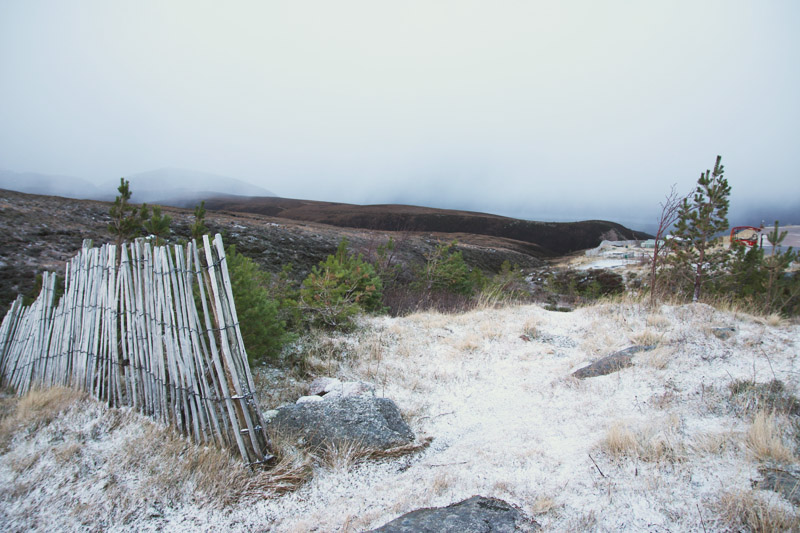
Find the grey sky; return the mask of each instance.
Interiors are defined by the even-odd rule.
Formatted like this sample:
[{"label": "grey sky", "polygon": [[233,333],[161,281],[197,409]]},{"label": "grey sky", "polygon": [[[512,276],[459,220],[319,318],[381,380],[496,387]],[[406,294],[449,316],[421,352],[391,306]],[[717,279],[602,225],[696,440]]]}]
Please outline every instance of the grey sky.
[{"label": "grey sky", "polygon": [[363,203],[399,202],[490,211],[536,219],[605,217],[624,220],[636,203],[653,212],[673,182],[686,192],[721,153],[736,207],[748,201],[797,200],[800,194],[800,2],[786,1],[425,1],[83,1],[3,0],[0,4],[0,166],[10,170],[75,175],[99,182],[160,167],[182,167],[240,178],[288,197]]}]

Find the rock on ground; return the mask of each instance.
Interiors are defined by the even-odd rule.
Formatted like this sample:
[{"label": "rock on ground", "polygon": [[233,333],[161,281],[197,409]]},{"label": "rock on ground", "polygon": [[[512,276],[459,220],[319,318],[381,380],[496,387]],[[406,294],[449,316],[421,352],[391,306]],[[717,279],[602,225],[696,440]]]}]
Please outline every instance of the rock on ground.
[{"label": "rock on ground", "polygon": [[395,403],[389,399],[357,396],[340,398],[328,401],[308,402],[282,406],[272,413],[268,423],[279,431],[296,436],[301,444],[315,447],[336,442],[355,442],[366,448],[375,449],[387,449],[407,444],[413,441],[415,436],[402,417]]},{"label": "rock on ground", "polygon": [[762,468],[758,470],[762,475],[764,479],[755,483],[756,488],[775,491],[783,496],[795,506],[800,506],[800,480],[799,473],[796,468],[792,471],[775,468]]},{"label": "rock on ground", "polygon": [[615,372],[632,365],[633,363],[632,359],[633,355],[639,352],[652,350],[655,346],[652,345],[648,346],[634,346],[614,353],[602,358],[587,366],[579,369],[572,374],[576,378],[581,379],[600,376]]},{"label": "rock on ground", "polygon": [[536,522],[525,517],[519,510],[502,500],[478,496],[474,496],[466,500],[441,508],[425,508],[408,513],[374,530],[374,532],[393,533],[507,533],[540,529]]}]

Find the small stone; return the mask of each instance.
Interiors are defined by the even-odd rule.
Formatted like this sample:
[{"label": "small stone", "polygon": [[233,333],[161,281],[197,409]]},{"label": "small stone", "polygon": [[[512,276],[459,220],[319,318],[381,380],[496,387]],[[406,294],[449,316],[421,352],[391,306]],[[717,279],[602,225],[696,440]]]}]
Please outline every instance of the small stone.
[{"label": "small stone", "polygon": [[736,330],[734,327],[716,327],[711,329],[712,334],[721,340],[726,340],[730,338],[735,334]]}]

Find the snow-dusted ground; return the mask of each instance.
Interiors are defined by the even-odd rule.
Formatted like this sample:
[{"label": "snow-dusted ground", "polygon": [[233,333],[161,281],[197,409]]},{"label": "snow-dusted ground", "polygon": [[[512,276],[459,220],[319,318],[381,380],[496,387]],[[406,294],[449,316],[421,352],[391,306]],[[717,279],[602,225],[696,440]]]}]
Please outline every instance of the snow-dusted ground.
[{"label": "snow-dusted ground", "polygon": [[[735,379],[782,380],[793,394],[798,394],[800,327],[718,311],[705,305],[664,306],[653,312],[638,304],[604,304],[567,313],[550,312],[536,306],[483,310],[457,316],[419,314],[404,318],[369,318],[358,333],[336,340],[346,356],[333,367],[339,378],[372,380],[379,393],[396,401],[419,437],[433,437],[427,450],[397,459],[362,462],[348,470],[317,469],[314,478],[296,492],[218,510],[190,502],[155,514],[142,513],[112,528],[139,531],[360,531],[377,527],[402,514],[423,507],[446,505],[478,494],[500,498],[520,507],[549,531],[725,531],[716,503],[726,492],[750,491],[760,463],[745,442],[753,420],[733,408],[728,385]],[[634,344],[648,344],[659,341],[657,350],[636,355],[634,366],[614,374],[578,381],[570,373],[599,357]],[[640,454],[614,455],[604,442],[613,432],[628,431],[656,451],[651,457]],[[51,513],[63,525],[68,502],[41,502],[38,526],[45,531]],[[0,483],[21,483],[24,479],[9,468],[4,456],[0,466]],[[757,495],[779,507],[792,508],[774,492],[758,491]],[[710,328],[733,326],[736,331],[727,341],[717,338]],[[0,517],[13,518],[16,507],[0,500]],[[70,483],[58,472],[53,472],[49,483]]]},{"label": "snow-dusted ground", "polygon": [[607,258],[605,259],[598,259],[589,263],[581,264],[576,267],[578,270],[601,269],[610,269],[623,267],[625,266],[637,264],[639,260],[619,258]]}]

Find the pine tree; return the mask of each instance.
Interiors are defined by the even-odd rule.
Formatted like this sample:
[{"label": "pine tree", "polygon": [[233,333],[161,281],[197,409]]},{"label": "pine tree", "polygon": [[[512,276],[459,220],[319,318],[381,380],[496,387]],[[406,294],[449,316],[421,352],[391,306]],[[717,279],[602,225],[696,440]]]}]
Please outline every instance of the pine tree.
[{"label": "pine tree", "polygon": [[715,250],[716,235],[728,228],[727,214],[729,205],[729,195],[731,189],[723,175],[724,169],[721,163],[721,156],[717,156],[713,171],[708,170],[700,176],[692,199],[686,198],[680,206],[676,228],[673,233],[677,244],[675,258],[679,264],[692,270],[692,300],[696,302],[700,298],[702,286],[710,275],[724,262],[728,254],[728,250]]},{"label": "pine tree", "polygon": [[147,208],[144,204],[139,211],[138,209],[129,203],[132,194],[129,187],[129,181],[120,177],[120,185],[118,189],[119,194],[116,198],[110,210],[111,221],[108,226],[109,232],[116,237],[116,243],[118,247],[125,241],[137,236],[141,231],[143,219],[147,212]]},{"label": "pine tree", "polygon": [[148,217],[145,211],[142,217],[144,219],[143,228],[147,234],[153,235],[156,237],[155,244],[157,247],[163,245],[171,232],[170,226],[172,219],[169,215],[162,215],[161,207],[157,205],[152,207],[152,214]]},{"label": "pine tree", "polygon": [[194,214],[195,220],[191,227],[191,231],[192,239],[200,240],[204,234],[208,233],[208,228],[204,224],[206,211],[205,206],[205,201],[200,201],[202,202],[195,207]]},{"label": "pine tree", "polygon": [[274,358],[278,356],[284,344],[291,339],[291,335],[287,333],[285,320],[280,317],[280,304],[269,293],[270,276],[265,272],[251,259],[238,252],[233,244],[225,251],[231,280],[231,288],[236,306],[241,332],[250,363],[254,364],[267,358]]},{"label": "pine tree", "polygon": [[359,311],[377,311],[381,309],[382,281],[371,264],[364,261],[363,256],[347,253],[348,240],[342,239],[335,254],[329,255],[326,260],[315,266],[303,282],[299,297],[300,310],[309,311],[309,323],[313,326],[320,326],[325,328],[346,330],[353,326],[353,318]]},{"label": "pine tree", "polygon": [[800,291],[800,285],[797,274],[786,275],[792,263],[797,260],[799,256],[790,246],[785,252],[781,250],[782,242],[788,234],[788,230],[780,231],[779,222],[775,221],[773,230],[767,234],[767,239],[772,247],[771,255],[763,260],[763,264],[765,272],[764,290],[765,306],[771,311],[785,311],[790,307],[790,303],[796,300]]}]

